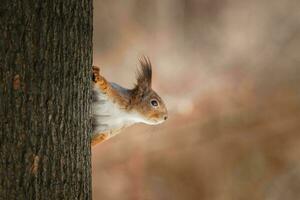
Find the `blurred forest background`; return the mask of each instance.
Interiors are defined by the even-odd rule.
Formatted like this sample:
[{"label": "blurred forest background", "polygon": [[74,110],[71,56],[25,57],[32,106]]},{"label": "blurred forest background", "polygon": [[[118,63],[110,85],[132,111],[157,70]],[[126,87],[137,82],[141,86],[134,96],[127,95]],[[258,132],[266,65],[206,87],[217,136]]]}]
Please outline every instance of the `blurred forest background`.
[{"label": "blurred forest background", "polygon": [[252,200],[300,200],[300,35],[300,0],[254,0],[250,1],[228,0],[94,0],[94,64],[101,66],[102,74],[109,80],[127,87],[133,87],[139,55],[148,55],[152,61],[154,74],[153,87],[165,100],[169,110],[169,119],[163,124],[158,126],[136,125],[93,149],[93,191],[94,199],[114,200],[231,200],[235,199]]}]

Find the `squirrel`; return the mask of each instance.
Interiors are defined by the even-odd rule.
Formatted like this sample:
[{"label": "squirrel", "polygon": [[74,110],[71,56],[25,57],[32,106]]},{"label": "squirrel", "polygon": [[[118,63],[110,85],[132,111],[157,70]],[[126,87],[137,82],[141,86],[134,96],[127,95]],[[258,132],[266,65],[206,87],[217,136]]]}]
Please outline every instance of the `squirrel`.
[{"label": "squirrel", "polygon": [[100,69],[93,65],[93,98],[92,109],[93,121],[92,119],[93,130],[91,140],[91,145],[93,146],[114,136],[121,132],[123,129],[136,123],[143,123],[151,125],[157,125],[168,119],[168,112],[165,104],[161,97],[151,88],[152,76],[152,68],[151,63],[148,57],[143,56],[139,59],[140,67],[137,73],[137,81],[134,88],[130,89],[126,89],[115,83],[107,81],[104,77],[100,75]]}]

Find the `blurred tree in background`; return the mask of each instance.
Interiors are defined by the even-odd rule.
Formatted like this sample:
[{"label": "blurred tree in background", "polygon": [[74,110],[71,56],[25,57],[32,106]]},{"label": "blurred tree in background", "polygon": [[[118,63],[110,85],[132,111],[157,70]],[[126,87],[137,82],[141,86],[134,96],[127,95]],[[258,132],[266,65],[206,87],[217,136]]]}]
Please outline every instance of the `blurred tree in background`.
[{"label": "blurred tree in background", "polygon": [[153,86],[165,101],[170,111],[168,121],[162,125],[153,127],[138,125],[130,128],[118,136],[95,148],[93,156],[93,194],[95,198],[114,200],[152,199],[159,200],[193,200],[230,200],[234,199],[259,200],[300,199],[300,133],[300,66],[300,0],[254,0],[250,1],[230,0],[123,0],[112,1],[97,0],[95,4],[94,31],[94,63],[102,67],[102,73],[110,80],[126,85],[131,86],[135,69],[137,65],[136,58],[143,53],[151,58],[153,66]]}]

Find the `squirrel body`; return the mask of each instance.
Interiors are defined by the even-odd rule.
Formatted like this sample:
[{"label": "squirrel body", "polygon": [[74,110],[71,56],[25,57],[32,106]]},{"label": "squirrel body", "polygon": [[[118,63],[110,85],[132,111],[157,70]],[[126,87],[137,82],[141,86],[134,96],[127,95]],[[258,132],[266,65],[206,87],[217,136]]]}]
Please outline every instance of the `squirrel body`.
[{"label": "squirrel body", "polygon": [[121,132],[121,130],[136,123],[143,123],[153,125],[159,124],[163,122],[167,119],[167,109],[163,101],[156,92],[152,90],[151,86],[152,72],[152,67],[149,59],[145,57],[140,59],[141,67],[137,74],[137,83],[133,89],[127,89],[115,83],[107,81],[104,77],[100,75],[100,71],[98,67],[93,66],[93,103],[92,107],[93,117],[93,132],[91,140],[93,146],[116,135]]}]

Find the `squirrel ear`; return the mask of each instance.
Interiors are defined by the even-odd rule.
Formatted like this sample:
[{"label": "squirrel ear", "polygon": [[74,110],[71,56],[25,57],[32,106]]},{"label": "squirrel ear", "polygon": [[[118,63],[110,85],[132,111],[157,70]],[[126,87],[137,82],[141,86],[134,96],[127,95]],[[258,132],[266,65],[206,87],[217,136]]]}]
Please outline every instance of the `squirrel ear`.
[{"label": "squirrel ear", "polygon": [[152,72],[152,68],[151,63],[148,57],[144,56],[139,59],[140,64],[140,68],[137,73],[137,83],[136,87],[140,87],[138,88],[144,90],[151,88]]}]

